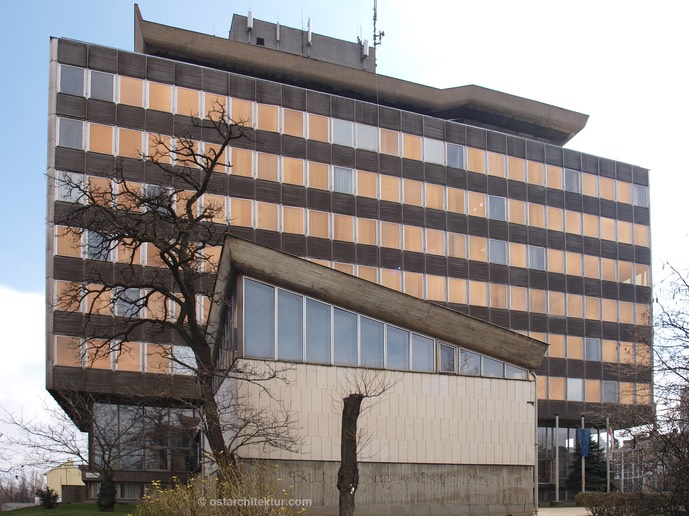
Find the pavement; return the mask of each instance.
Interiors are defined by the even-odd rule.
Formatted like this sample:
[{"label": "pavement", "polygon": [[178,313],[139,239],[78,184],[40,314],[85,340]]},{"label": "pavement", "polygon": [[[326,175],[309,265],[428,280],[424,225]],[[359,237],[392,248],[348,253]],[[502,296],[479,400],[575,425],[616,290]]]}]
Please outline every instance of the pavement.
[{"label": "pavement", "polygon": [[581,507],[539,507],[538,512],[538,516],[587,516],[587,512],[585,508]]}]

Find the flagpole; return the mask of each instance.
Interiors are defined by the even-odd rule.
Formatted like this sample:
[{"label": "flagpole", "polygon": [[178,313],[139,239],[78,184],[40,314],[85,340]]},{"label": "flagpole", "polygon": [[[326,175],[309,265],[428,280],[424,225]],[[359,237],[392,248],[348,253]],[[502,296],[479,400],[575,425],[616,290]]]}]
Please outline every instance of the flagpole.
[{"label": "flagpole", "polygon": [[555,416],[555,501],[559,503],[559,495],[560,497],[559,488],[559,450],[559,413],[556,413]]},{"label": "flagpole", "polygon": [[583,431],[585,427],[585,419],[583,413],[581,416],[581,430],[582,430],[581,434],[582,436],[580,445],[581,463],[581,492],[585,494],[585,463],[586,459],[583,453],[583,441],[585,437],[585,433]]},{"label": "flagpole", "polygon": [[606,417],[606,441],[607,445],[606,462],[606,492],[610,492],[610,461],[611,449],[610,436],[611,438],[609,423],[609,417]]}]

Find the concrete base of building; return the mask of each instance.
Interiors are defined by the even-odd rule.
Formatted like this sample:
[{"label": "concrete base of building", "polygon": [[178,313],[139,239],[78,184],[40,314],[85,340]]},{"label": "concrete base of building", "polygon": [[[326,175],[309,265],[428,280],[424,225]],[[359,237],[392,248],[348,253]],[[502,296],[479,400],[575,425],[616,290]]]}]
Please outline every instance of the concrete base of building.
[{"label": "concrete base of building", "polygon": [[[528,466],[490,465],[380,463],[364,462],[359,464],[359,484],[356,496],[357,513],[362,516],[425,515],[431,516],[460,515],[502,515],[520,516],[533,514],[533,468]],[[292,499],[311,500],[308,515],[327,516],[338,514],[337,472],[339,467],[339,462],[309,461],[275,461],[284,488]]]}]

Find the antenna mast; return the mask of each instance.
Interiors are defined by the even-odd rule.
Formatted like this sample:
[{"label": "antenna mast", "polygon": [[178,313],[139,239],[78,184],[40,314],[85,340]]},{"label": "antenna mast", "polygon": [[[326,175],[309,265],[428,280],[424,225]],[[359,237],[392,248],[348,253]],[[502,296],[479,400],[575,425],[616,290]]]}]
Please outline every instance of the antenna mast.
[{"label": "antenna mast", "polygon": [[382,43],[382,38],[385,34],[384,31],[377,31],[376,27],[377,19],[377,0],[374,0],[373,15],[373,38],[374,48]]}]

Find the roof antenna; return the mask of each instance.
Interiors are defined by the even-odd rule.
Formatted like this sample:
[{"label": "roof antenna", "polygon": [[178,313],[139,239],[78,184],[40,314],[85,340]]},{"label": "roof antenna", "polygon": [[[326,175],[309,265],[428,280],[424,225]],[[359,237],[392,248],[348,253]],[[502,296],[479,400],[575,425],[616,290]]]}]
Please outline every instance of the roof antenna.
[{"label": "roof antenna", "polygon": [[374,48],[382,43],[382,38],[385,34],[384,31],[376,31],[377,15],[377,0],[374,0],[373,17],[373,40]]}]

